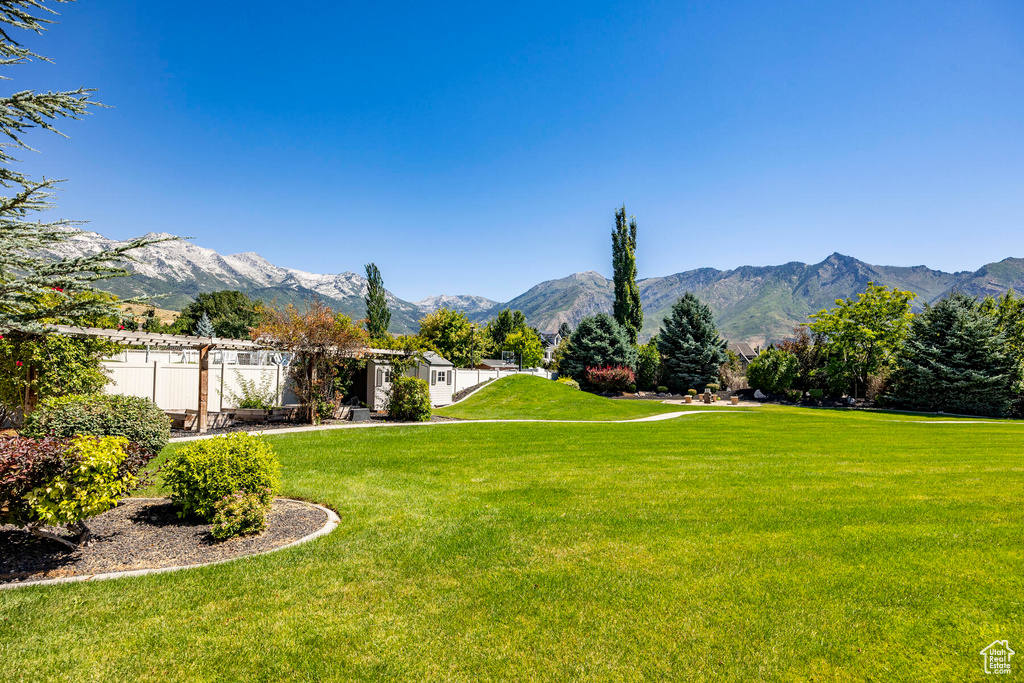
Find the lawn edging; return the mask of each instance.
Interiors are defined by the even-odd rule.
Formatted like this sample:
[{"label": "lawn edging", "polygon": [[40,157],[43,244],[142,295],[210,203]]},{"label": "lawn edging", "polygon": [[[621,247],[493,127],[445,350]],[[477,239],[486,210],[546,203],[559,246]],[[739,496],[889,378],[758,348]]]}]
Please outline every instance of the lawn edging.
[{"label": "lawn edging", "polygon": [[18,583],[0,584],[0,590],[13,589],[32,586],[49,585],[89,581],[96,581],[173,572],[228,563],[269,554],[305,543],[330,533],[340,524],[340,517],[331,509],[312,502],[288,498],[277,498],[281,500],[303,504],[323,511],[327,517],[325,524],[319,529],[303,537],[279,547],[255,553],[204,563],[152,568],[48,579]]}]

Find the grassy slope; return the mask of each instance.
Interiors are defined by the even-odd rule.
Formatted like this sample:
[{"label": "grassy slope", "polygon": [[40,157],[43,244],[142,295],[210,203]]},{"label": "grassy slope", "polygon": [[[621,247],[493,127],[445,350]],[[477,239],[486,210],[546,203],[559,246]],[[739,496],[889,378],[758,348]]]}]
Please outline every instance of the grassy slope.
[{"label": "grassy slope", "polygon": [[309,433],[272,437],[284,464],[286,494],[326,502],[341,513],[342,525],[330,536],[294,549],[217,567],[136,579],[0,592],[0,680],[638,680],[982,680],[978,651],[997,637],[1020,641],[1024,587],[1024,460],[1021,424],[941,425],[877,414],[766,408],[745,413],[723,412],[649,424],[461,424]]},{"label": "grassy slope", "polygon": [[611,399],[576,390],[542,378],[526,375],[513,375],[492,383],[459,404],[435,411],[439,415],[467,419],[545,419],[568,420],[623,420],[682,410],[679,405],[668,405],[655,401],[639,401]]}]

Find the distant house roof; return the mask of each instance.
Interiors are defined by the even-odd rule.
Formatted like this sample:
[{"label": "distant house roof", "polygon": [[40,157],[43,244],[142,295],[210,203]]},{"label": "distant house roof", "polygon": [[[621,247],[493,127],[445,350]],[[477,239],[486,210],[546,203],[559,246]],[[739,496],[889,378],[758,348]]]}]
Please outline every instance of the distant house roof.
[{"label": "distant house roof", "polygon": [[478,367],[493,369],[515,368],[519,366],[500,359],[483,359],[478,362]]},{"label": "distant house roof", "polygon": [[435,352],[431,351],[426,351],[422,356],[424,364],[431,366],[455,366],[452,362],[444,358]]},{"label": "distant house roof", "polygon": [[551,346],[557,346],[562,340],[562,336],[557,332],[552,333],[541,333],[540,336],[541,341],[546,345]]},{"label": "distant house roof", "polygon": [[742,342],[737,343],[730,343],[728,348],[746,361],[750,361],[758,355],[756,351],[748,343]]}]

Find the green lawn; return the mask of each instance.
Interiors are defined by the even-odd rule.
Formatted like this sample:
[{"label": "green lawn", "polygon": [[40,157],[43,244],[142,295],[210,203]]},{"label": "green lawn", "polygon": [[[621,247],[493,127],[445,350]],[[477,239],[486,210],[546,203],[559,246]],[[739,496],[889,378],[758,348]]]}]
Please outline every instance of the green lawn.
[{"label": "green lawn", "polygon": [[435,411],[439,415],[467,419],[530,419],[563,420],[628,420],[668,412],[674,412],[690,408],[690,406],[668,405],[652,400],[613,400],[571,388],[539,377],[526,375],[514,375],[491,383],[472,396],[455,405]]},{"label": "green lawn", "polygon": [[193,681],[254,680],[737,680],[843,680],[910,681],[983,680],[979,651],[998,637],[1024,646],[1024,424],[951,424],[894,415],[768,407],[744,412],[714,412],[661,422],[625,424],[455,424],[303,433],[272,438],[283,460],[286,494],[328,503],[340,513],[343,524],[328,537],[280,553],[182,573],[96,583],[0,591],[0,680]]}]

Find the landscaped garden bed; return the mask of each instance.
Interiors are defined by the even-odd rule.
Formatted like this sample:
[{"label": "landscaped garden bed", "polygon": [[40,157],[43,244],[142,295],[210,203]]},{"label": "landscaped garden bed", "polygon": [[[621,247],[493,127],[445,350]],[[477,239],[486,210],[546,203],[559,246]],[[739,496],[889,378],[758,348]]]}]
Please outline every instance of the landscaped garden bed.
[{"label": "landscaped garden bed", "polygon": [[211,524],[178,517],[176,509],[167,498],[149,499],[125,499],[116,507],[88,521],[94,538],[91,545],[71,550],[51,541],[38,538],[12,525],[0,525],[0,584],[25,583],[48,579],[210,563],[265,552],[289,544],[321,529],[327,521],[327,514],[317,506],[297,501],[276,499],[267,515],[267,529],[258,535],[235,537],[220,542],[211,535]]}]

